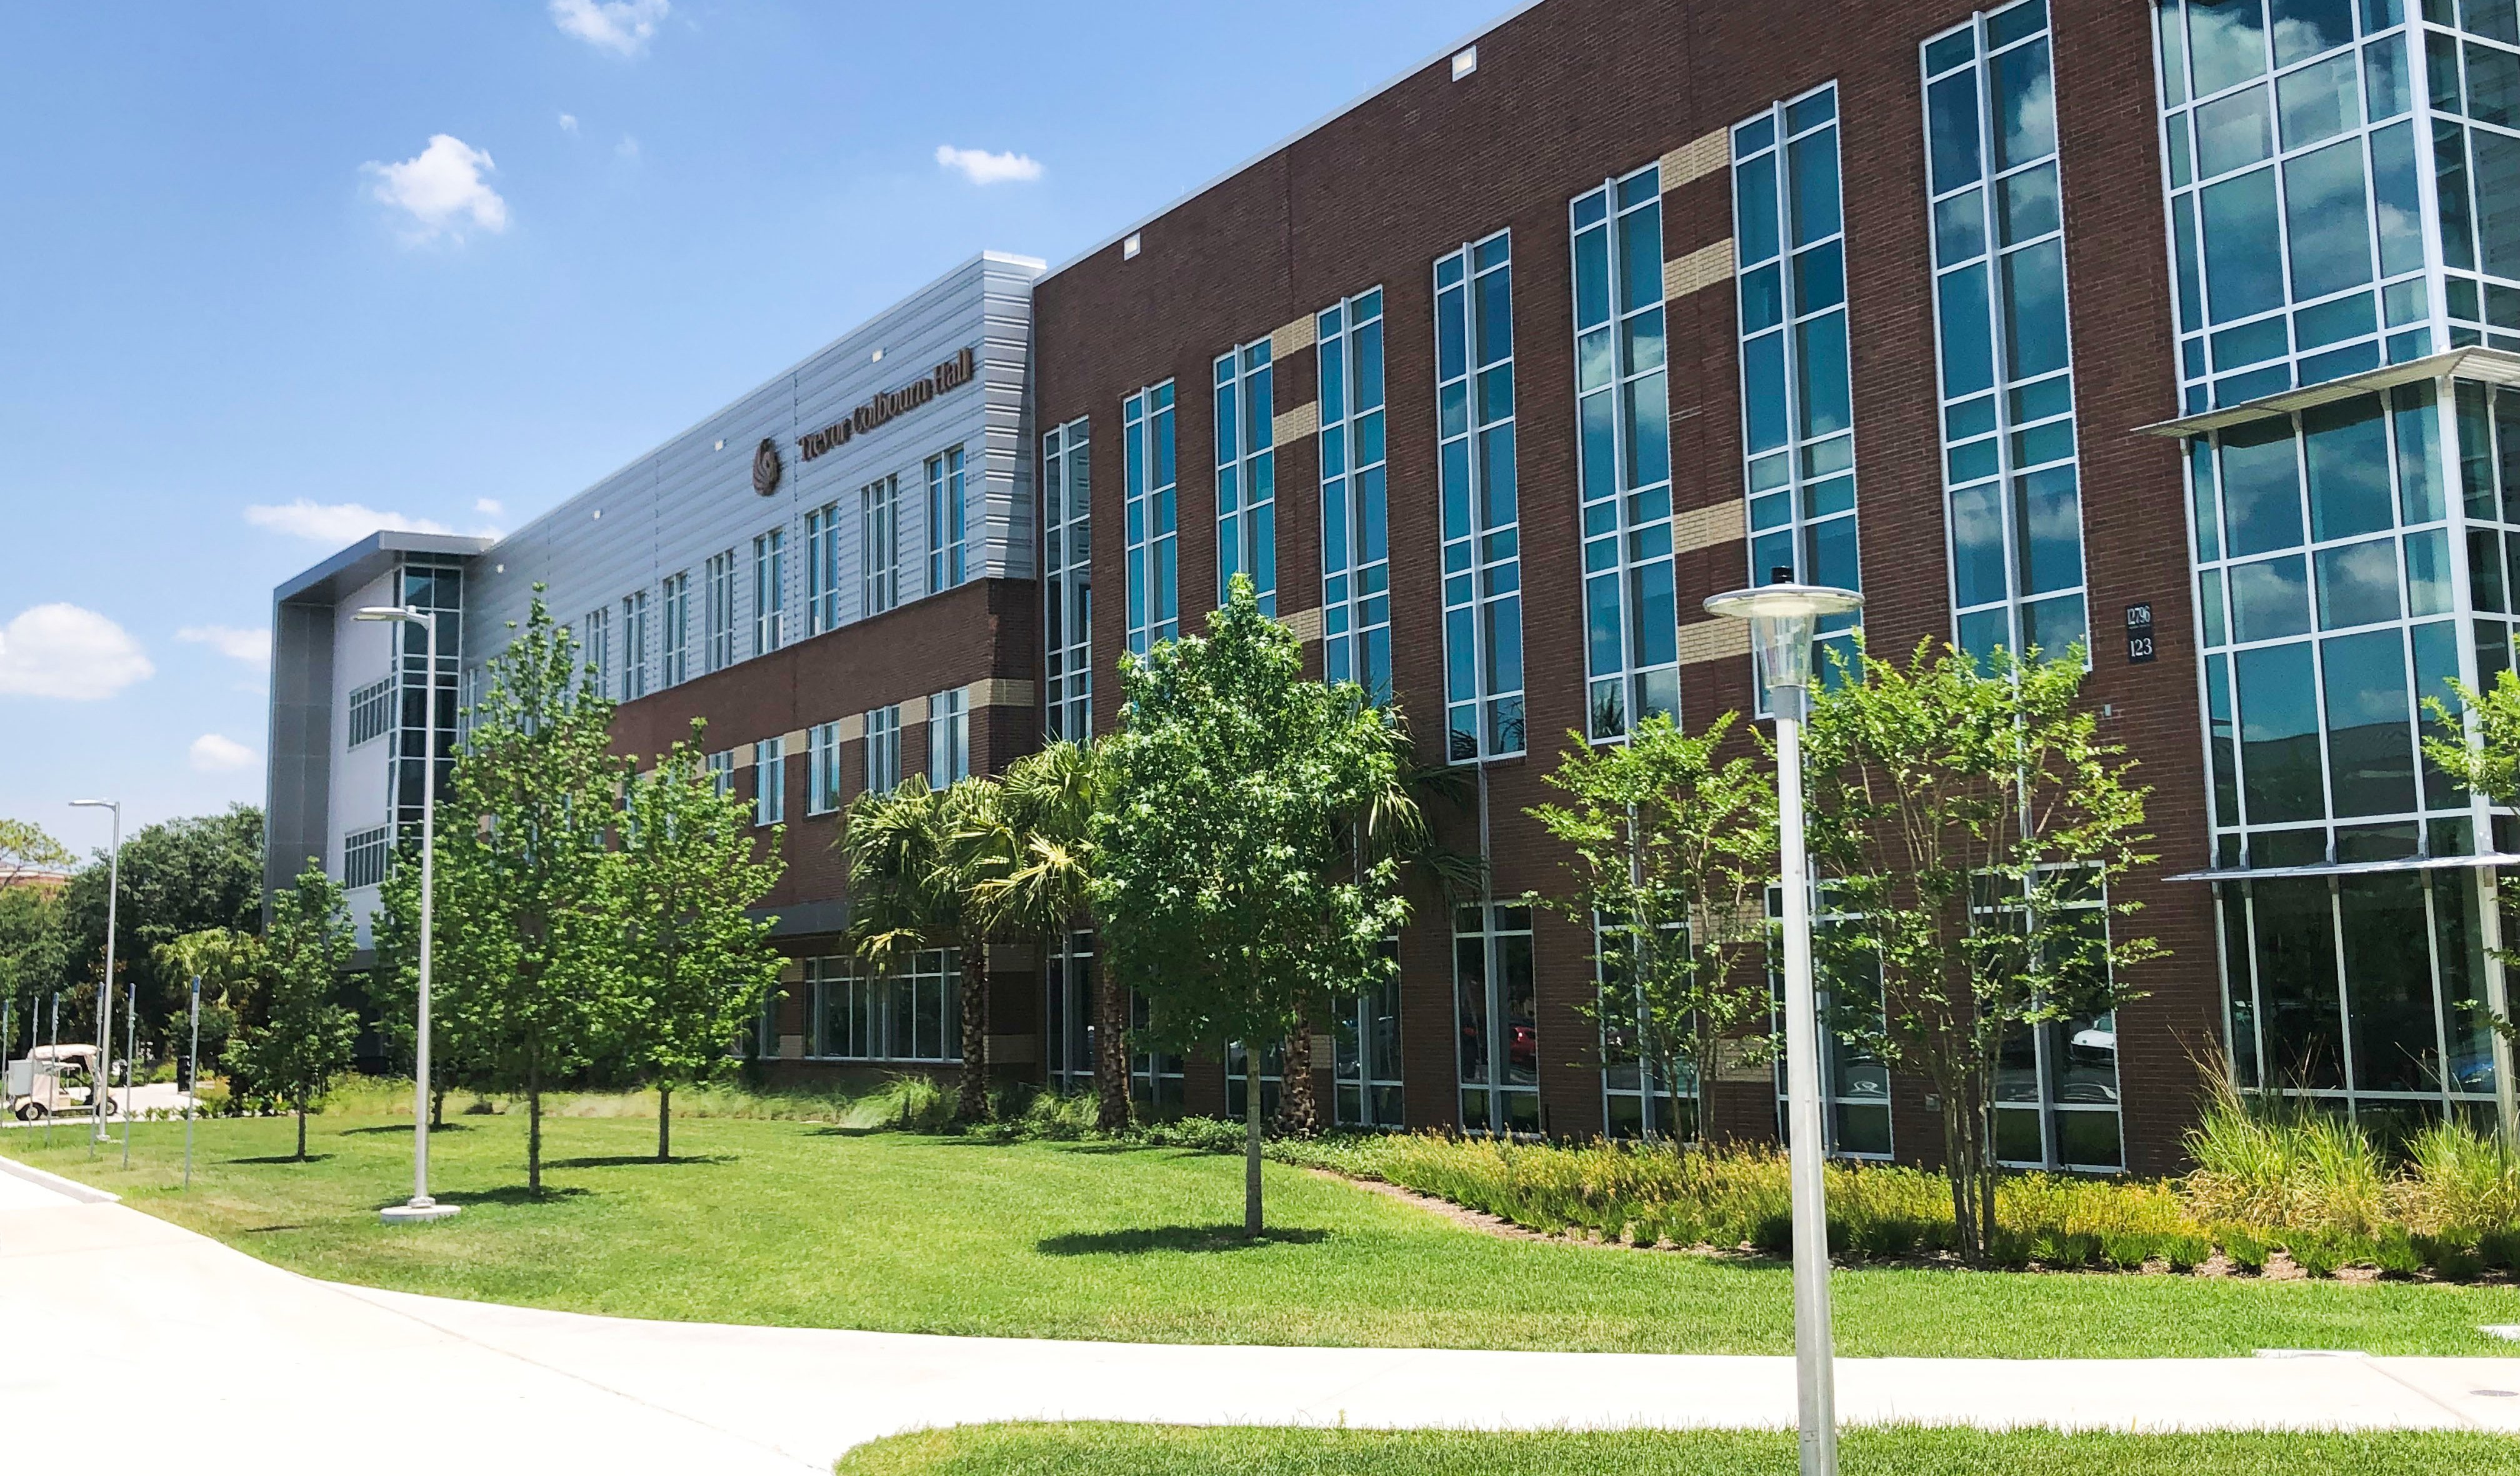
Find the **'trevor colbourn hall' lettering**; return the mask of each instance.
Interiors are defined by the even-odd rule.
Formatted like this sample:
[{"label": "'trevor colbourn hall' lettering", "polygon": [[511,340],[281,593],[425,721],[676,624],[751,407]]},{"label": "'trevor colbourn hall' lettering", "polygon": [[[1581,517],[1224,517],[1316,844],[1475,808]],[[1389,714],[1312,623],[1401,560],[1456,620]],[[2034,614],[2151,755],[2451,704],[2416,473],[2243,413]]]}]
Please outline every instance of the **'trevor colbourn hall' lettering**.
[{"label": "'trevor colbourn hall' lettering", "polygon": [[939,364],[924,377],[900,389],[882,393],[855,409],[848,418],[798,438],[802,459],[809,461],[847,442],[857,434],[868,432],[896,417],[968,382],[975,375],[974,351],[967,347],[953,358]]}]

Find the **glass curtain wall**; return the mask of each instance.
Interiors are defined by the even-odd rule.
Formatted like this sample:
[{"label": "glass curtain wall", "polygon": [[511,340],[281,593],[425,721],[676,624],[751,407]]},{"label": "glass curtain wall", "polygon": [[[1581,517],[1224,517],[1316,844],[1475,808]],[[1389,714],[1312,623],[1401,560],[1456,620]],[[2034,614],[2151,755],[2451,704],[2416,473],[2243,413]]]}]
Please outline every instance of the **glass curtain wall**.
[{"label": "glass curtain wall", "polygon": [[1179,636],[1174,383],[1169,380],[1127,397],[1123,405],[1126,633],[1130,650],[1143,655],[1154,642]]},{"label": "glass curtain wall", "polygon": [[[1819,1064],[1824,1120],[1830,1154],[1856,1158],[1889,1158],[1894,1145],[1888,1066],[1850,1037],[1880,1028],[1884,989],[1876,963],[1851,976],[1816,960],[1816,999],[1826,1044]],[[1785,1059],[1780,1051],[1773,1064],[1778,1141],[1789,1141],[1790,1127]],[[1768,972],[1772,998],[1772,1030],[1780,1042],[1784,1031],[1783,976],[1773,968]],[[1821,888],[1813,913],[1813,928],[1822,931],[1845,921],[1847,916],[1832,909],[1827,890]],[[1766,901],[1771,921],[1782,919],[1782,893],[1771,886]]]},{"label": "glass curtain wall", "polygon": [[1049,1067],[1053,1090],[1061,1095],[1087,1094],[1095,1089],[1095,1040],[1099,987],[1092,931],[1077,930],[1060,935],[1049,958],[1046,978],[1045,1019],[1049,1022]]},{"label": "glass curtain wall", "polygon": [[[1790,568],[1801,581],[1860,590],[1855,471],[1835,86],[1832,82],[1733,126],[1732,135],[1750,582],[1770,583],[1775,569]],[[1851,655],[1853,615],[1823,617],[1819,660],[1826,671],[1832,650]]]},{"label": "glass curtain wall", "polygon": [[460,565],[408,561],[398,569],[398,604],[436,612],[438,662],[432,697],[428,656],[428,632],[419,622],[397,622],[402,655],[395,670],[397,722],[392,726],[389,768],[392,811],[396,825],[418,825],[425,813],[426,753],[432,722],[435,728],[436,789],[445,794],[459,741],[460,666],[463,655],[463,571]]},{"label": "glass curtain wall", "polygon": [[807,514],[805,551],[806,559],[808,634],[818,634],[836,629],[841,621],[840,551],[842,531],[839,504],[834,501]]},{"label": "glass curtain wall", "polygon": [[1930,217],[1935,251],[1941,407],[1955,644],[1982,660],[1999,648],[2058,655],[2089,638],[2050,39],[2046,0],[1987,12],[1922,45]]},{"label": "glass curtain wall", "polygon": [[[2430,149],[2417,116],[2427,48],[2410,46],[2403,0],[2276,0],[2271,16],[2264,0],[2159,0],[2155,14],[2171,252],[2178,293],[2179,362],[2185,410],[2192,415],[2431,353],[2434,288],[2427,284],[2425,155],[2438,149],[2444,174],[2443,224],[2468,207],[2452,175],[2465,168],[2458,123],[2439,123]],[[2458,40],[2435,32],[2446,74],[2432,79],[2433,96],[2458,112]],[[2451,261],[2473,268],[2473,245]],[[2475,284],[2468,282],[2464,305],[2474,317]],[[2520,66],[2511,77],[2520,101]]]},{"label": "glass curtain wall", "polygon": [[[1596,979],[1602,1005],[1601,1050],[1605,1121],[1609,1137],[1649,1139],[1693,1136],[1699,1095],[1690,1061],[1678,1059],[1668,1073],[1650,1058],[1666,1052],[1683,1054],[1681,1043],[1652,1043],[1649,1017],[1637,991],[1634,973],[1618,965],[1615,941],[1629,929],[1603,926],[1597,917],[1595,925]],[[1675,923],[1669,927],[1665,947],[1688,947],[1687,931]]]},{"label": "glass curtain wall", "polygon": [[1460,763],[1520,753],[1525,749],[1509,232],[1501,232],[1437,258],[1434,269],[1440,486],[1447,674],[1447,755]]},{"label": "glass curtain wall", "polygon": [[736,550],[730,549],[709,557],[705,564],[703,671],[714,672],[733,665],[736,619]]},{"label": "glass curtain wall", "polygon": [[776,651],[785,644],[784,599],[785,595],[786,542],[784,527],[756,536],[753,542],[754,655]]},{"label": "glass curtain wall", "polygon": [[669,576],[663,581],[661,605],[662,623],[660,687],[678,686],[689,679],[692,606],[691,574],[686,570]]},{"label": "glass curtain wall", "polygon": [[861,534],[862,614],[870,616],[894,608],[900,602],[899,551],[899,477],[893,473],[862,488],[860,513]]},{"label": "glass curtain wall", "polygon": [[806,961],[814,1020],[813,1052],[824,1058],[949,1063],[960,1060],[959,951],[945,950],[915,952],[902,969],[880,974],[866,971],[853,959],[841,957]]},{"label": "glass curtain wall", "polygon": [[[1403,1125],[1403,1069],[1401,1053],[1400,985],[1397,977],[1342,1006],[1332,1029],[1332,1065],[1335,1093],[1334,1120],[1337,1127],[1395,1128]],[[1386,944],[1386,955],[1396,957],[1397,939]]]},{"label": "glass curtain wall", "polygon": [[621,606],[621,638],[622,656],[620,699],[625,702],[643,697],[649,690],[649,595],[642,591],[622,598]]},{"label": "glass curtain wall", "polygon": [[1091,655],[1091,550],[1089,420],[1080,418],[1046,434],[1043,443],[1044,533],[1045,734],[1047,740],[1086,741],[1091,736],[1092,664]]},{"label": "glass curtain wall", "polygon": [[[1154,1052],[1134,1052],[1130,1054],[1132,1098],[1140,1112],[1162,1117],[1178,1116],[1185,1101],[1186,1062],[1184,1056]],[[1151,1021],[1148,1001],[1131,991],[1131,1027],[1133,1031],[1146,1029]]]},{"label": "glass curtain wall", "polygon": [[1589,738],[1598,742],[1625,738],[1632,721],[1652,714],[1679,716],[1679,691],[1659,166],[1649,165],[1572,200],[1577,392],[1584,547]]},{"label": "glass curtain wall", "polygon": [[1357,681],[1378,704],[1392,697],[1384,391],[1382,297],[1379,288],[1348,298],[1317,314],[1317,348],[1319,375],[1325,676],[1330,682]]},{"label": "glass curtain wall", "polygon": [[1456,909],[1455,962],[1461,1123],[1464,1132],[1506,1134],[1539,1133],[1537,1010],[1533,962],[1532,911],[1527,906],[1467,905]]},{"label": "glass curtain wall", "polygon": [[927,553],[925,592],[931,594],[963,584],[967,578],[967,535],[966,479],[963,448],[957,446],[926,461],[927,501],[926,506]]},{"label": "glass curtain wall", "polygon": [[1273,395],[1270,340],[1263,338],[1219,356],[1214,364],[1218,605],[1224,604],[1234,576],[1238,573],[1251,579],[1263,612],[1274,615],[1277,607]]}]

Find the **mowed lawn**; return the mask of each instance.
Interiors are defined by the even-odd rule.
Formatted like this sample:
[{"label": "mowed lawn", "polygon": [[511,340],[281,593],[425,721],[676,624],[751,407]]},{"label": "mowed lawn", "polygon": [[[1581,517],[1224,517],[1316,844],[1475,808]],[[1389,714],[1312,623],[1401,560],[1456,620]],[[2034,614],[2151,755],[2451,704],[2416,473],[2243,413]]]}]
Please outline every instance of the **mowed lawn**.
[{"label": "mowed lawn", "polygon": [[[1100,1424],[970,1425],[907,1435],[858,1448],[836,1463],[837,1476],[1791,1476],[1798,1470],[1795,1439],[1789,1432],[1477,1433],[1169,1427]],[[1841,1436],[1841,1469],[1850,1476],[2475,1476],[2511,1469],[2510,1436],[2443,1433],[2133,1435],[1910,1428],[1850,1429]]]},{"label": "mowed lawn", "polygon": [[[1098,1424],[971,1425],[904,1436],[859,1448],[837,1462],[837,1476],[1790,1476],[1798,1469],[1794,1436],[1765,1432],[1482,1433],[1162,1427]],[[2510,1437],[2467,1434],[2225,1434],[2151,1436],[1892,1428],[1849,1430],[1841,1438],[1841,1469],[1851,1476],[2473,1476],[2511,1469]]]},{"label": "mowed lawn", "polygon": [[[287,1162],[294,1128],[286,1118],[201,1123],[193,1188],[180,1191],[181,1124],[139,1125],[129,1172],[112,1145],[91,1157],[76,1128],[0,1131],[0,1151],[112,1190],[137,1207],[310,1275],[432,1294],[627,1317],[964,1334],[1152,1341],[1773,1354],[1790,1352],[1789,1279],[1783,1266],[1496,1237],[1348,1184],[1272,1163],[1267,1178],[1269,1238],[1241,1239],[1239,1159],[1174,1150],[853,1133],[802,1122],[679,1118],[673,1164],[652,1163],[653,1122],[635,1118],[549,1119],[546,1198],[524,1194],[522,1116],[465,1116],[432,1138],[432,1187],[465,1213],[433,1227],[382,1227],[374,1210],[409,1194],[409,1118],[328,1114],[310,1123],[310,1163]],[[2520,1323],[2520,1288],[1841,1269],[1834,1277],[1838,1351],[1847,1356],[2137,1357],[2244,1355],[2261,1348],[2346,1348],[2396,1354],[2491,1355],[2514,1350],[2478,1332],[2480,1323]]]}]

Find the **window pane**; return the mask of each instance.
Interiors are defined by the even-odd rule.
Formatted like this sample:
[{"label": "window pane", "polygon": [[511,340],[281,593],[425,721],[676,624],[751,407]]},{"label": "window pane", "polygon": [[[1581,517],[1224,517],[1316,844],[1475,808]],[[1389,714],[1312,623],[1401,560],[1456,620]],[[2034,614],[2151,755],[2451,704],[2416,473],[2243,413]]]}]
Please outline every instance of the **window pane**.
[{"label": "window pane", "polygon": [[2280,267],[2282,257],[2275,214],[2275,173],[2270,167],[2205,188],[2200,194],[2206,259],[2206,277],[2213,323],[2223,323],[2282,305],[2284,297]]},{"label": "window pane", "polygon": [[2313,538],[2320,542],[2388,528],[2392,523],[2389,454],[2379,396],[2371,395],[2313,408],[2303,414],[2304,448],[2308,471]]},{"label": "window pane", "polygon": [[1989,483],[1953,492],[1951,513],[1956,603],[1963,608],[1986,604],[2005,598],[2003,536],[1999,483]]},{"label": "window pane", "polygon": [[1836,233],[1839,227],[1839,193],[1835,128],[1829,128],[1789,145],[1794,246],[1805,246]]},{"label": "window pane", "polygon": [[2268,89],[2261,85],[2200,107],[2195,112],[2199,176],[2210,178],[2268,158],[2273,152],[2268,110]]},{"label": "window pane", "polygon": [[2478,129],[2471,130],[2476,204],[2476,220],[2484,271],[2505,278],[2520,278],[2520,138]]},{"label": "window pane", "polygon": [[2207,95],[2265,72],[2267,66],[2263,0],[2191,0],[2187,7],[2188,40],[2197,93]]},{"label": "window pane", "polygon": [[1797,327],[1801,436],[1810,439],[1833,434],[1851,426],[1845,314],[1837,311]]},{"label": "window pane", "polygon": [[2079,585],[2082,581],[2078,492],[2074,466],[2066,465],[2048,469],[2019,478],[2015,512],[2022,558],[2022,588],[2025,594],[2036,595]]},{"label": "window pane", "polygon": [[2296,299],[2315,297],[2373,280],[2361,143],[2349,140],[2288,161],[2284,167],[2293,290]]},{"label": "window pane", "polygon": [[2024,379],[2064,368],[2067,362],[2065,310],[2062,275],[2062,241],[2054,240],[2014,252],[2003,259],[2007,374],[2014,379]]},{"label": "window pane", "polygon": [[2324,809],[2318,736],[2318,713],[2310,649],[2305,643],[2238,652],[2232,659],[2237,682],[2245,797],[2252,824],[2321,819]]},{"label": "window pane", "polygon": [[2278,84],[2278,106],[2282,143],[2287,150],[2300,148],[2359,126],[2362,120],[2360,80],[2355,56],[2349,53],[2288,74]]},{"label": "window pane", "polygon": [[2231,555],[2240,556],[2298,545],[2302,540],[2299,471],[2291,424],[2284,418],[2278,417],[2228,429],[2222,437],[2224,493]]},{"label": "window pane", "polygon": [[[1942,276],[1939,309],[1945,398],[1956,398],[1985,390],[1994,384],[1993,351],[1991,342],[1986,266],[1981,262]],[[1753,441],[1752,451],[1774,443]]]},{"label": "window pane", "polygon": [[2386,538],[2320,551],[2317,558],[2320,628],[2334,629],[2397,619],[2400,615],[2399,581],[2396,540]]},{"label": "window pane", "polygon": [[2322,642],[2333,799],[2337,815],[2368,815],[2411,810],[2416,808],[2405,651],[2398,631],[2383,630]]},{"label": "window pane", "polygon": [[2244,644],[2306,634],[2310,627],[2304,561],[2299,555],[2231,566],[2229,576],[2236,640]]},{"label": "window pane", "polygon": [[2344,1086],[2339,994],[2337,990],[2335,946],[2328,886],[2324,878],[2285,878],[2256,882],[2251,888],[2259,996],[2263,1009],[2261,1029],[2266,1043],[2268,1085],[2328,1089]]},{"label": "window pane", "polygon": [[1735,205],[1739,259],[1745,266],[1765,261],[1779,253],[1780,238],[1777,216],[1776,155],[1768,154],[1735,167]]},{"label": "window pane", "polygon": [[1783,334],[1777,333],[1743,343],[1745,434],[1747,450],[1754,454],[1784,444],[1786,437],[1786,406]]},{"label": "window pane", "polygon": [[2424,942],[2428,927],[2423,875],[2403,873],[2339,877],[2338,900],[2355,1048],[2355,1087],[2364,1091],[2432,1091],[2440,1089],[2430,956]]},{"label": "window pane", "polygon": [[1992,82],[1999,168],[2008,168],[2053,153],[2056,146],[2052,83],[2048,62],[2048,43],[2043,39],[2003,54],[1994,62]]}]

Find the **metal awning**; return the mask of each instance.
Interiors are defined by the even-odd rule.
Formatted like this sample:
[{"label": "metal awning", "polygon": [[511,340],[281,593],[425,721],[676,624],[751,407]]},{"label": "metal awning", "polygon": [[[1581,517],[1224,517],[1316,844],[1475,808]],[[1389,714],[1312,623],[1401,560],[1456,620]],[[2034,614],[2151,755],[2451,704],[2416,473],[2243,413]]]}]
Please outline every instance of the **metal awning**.
[{"label": "metal awning", "polygon": [[2463,348],[2377,369],[2359,375],[2293,389],[2207,412],[2137,427],[2137,433],[2180,439],[2282,413],[2293,412],[2408,382],[2452,377],[2504,385],[2520,385],[2520,354],[2482,346]]},{"label": "metal awning", "polygon": [[2520,868],[2520,854],[2497,853],[2478,855],[2412,857],[2359,863],[2327,863],[2272,868],[2211,870],[2182,873],[2166,878],[2173,881],[2202,881],[2215,882],[2480,868]]}]

